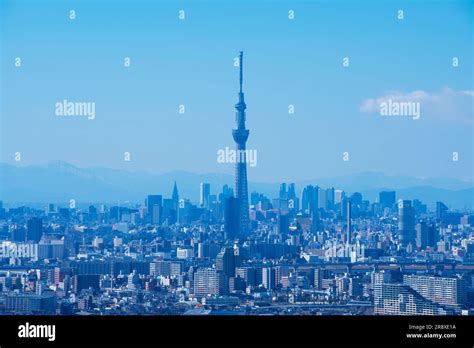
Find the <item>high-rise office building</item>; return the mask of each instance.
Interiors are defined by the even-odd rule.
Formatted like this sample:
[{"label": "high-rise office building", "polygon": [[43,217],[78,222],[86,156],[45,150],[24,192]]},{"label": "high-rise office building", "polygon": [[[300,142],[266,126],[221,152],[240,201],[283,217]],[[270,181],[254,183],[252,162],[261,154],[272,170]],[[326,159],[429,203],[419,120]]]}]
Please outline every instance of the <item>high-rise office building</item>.
[{"label": "high-rise office building", "polygon": [[296,188],[294,183],[290,183],[288,186],[287,195],[288,207],[288,211],[293,215],[299,211],[300,202],[298,197],[296,195]]},{"label": "high-rise office building", "polygon": [[288,199],[296,199],[296,190],[295,185],[294,183],[290,183],[288,186]]},{"label": "high-rise office building", "polygon": [[280,185],[279,194],[279,198],[280,200],[285,199],[289,198],[288,197],[287,187],[286,183],[281,183]]},{"label": "high-rise office building", "polygon": [[42,236],[43,232],[42,219],[37,217],[33,217],[27,221],[27,234],[26,239],[32,241],[39,242]]},{"label": "high-rise office building", "polygon": [[262,270],[262,285],[268,290],[273,290],[276,286],[277,282],[276,281],[276,275],[275,268],[271,267],[263,267]]},{"label": "high-rise office building", "polygon": [[258,280],[258,272],[257,268],[253,267],[237,267],[236,270],[236,276],[240,277],[241,278],[245,281],[246,285],[255,286],[259,285]]},{"label": "high-rise office building", "polygon": [[304,213],[309,213],[309,203],[308,190],[305,186],[301,192],[300,198],[301,206],[301,212]]},{"label": "high-rise office building", "polygon": [[282,240],[285,240],[289,232],[289,215],[287,214],[279,214],[278,217],[278,234],[281,236]]},{"label": "high-rise office building", "polygon": [[325,205],[326,209],[331,210],[335,209],[334,208],[335,200],[335,189],[333,188],[329,188],[325,190]]},{"label": "high-rise office building", "polygon": [[172,224],[176,222],[177,216],[177,211],[175,207],[177,206],[172,198],[170,199],[164,199],[163,202],[162,220],[167,222],[168,224]]},{"label": "high-rise office building", "polygon": [[161,219],[160,215],[162,211],[162,196],[160,195],[148,195],[147,200],[147,208],[148,214],[152,223],[161,223],[160,219]]},{"label": "high-rise office building", "polygon": [[151,219],[151,223],[156,224],[161,224],[162,208],[162,206],[157,204],[154,204],[152,207]]},{"label": "high-rise office building", "polygon": [[262,195],[255,191],[251,193],[250,200],[250,204],[254,206],[255,206],[260,202]]},{"label": "high-rise office building", "polygon": [[427,205],[422,203],[423,202],[417,199],[414,199],[413,202],[413,207],[416,215],[426,214],[427,212]]},{"label": "high-rise office building", "polygon": [[416,244],[417,248],[421,249],[425,249],[428,244],[428,227],[425,221],[421,221],[415,226],[416,234]]},{"label": "high-rise office building", "polygon": [[324,270],[320,268],[314,268],[313,273],[313,285],[316,290],[321,290],[322,288],[322,280],[323,276],[322,273]]},{"label": "high-rise office building", "polygon": [[346,236],[347,240],[346,241],[347,243],[351,243],[352,237],[352,207],[351,200],[346,200],[345,205],[346,203]]},{"label": "high-rise office building", "polygon": [[379,202],[382,208],[387,208],[393,209],[396,199],[396,192],[394,191],[381,191],[379,194]]},{"label": "high-rise office building", "polygon": [[438,240],[438,232],[436,226],[433,224],[428,224],[424,221],[420,221],[415,227],[416,231],[416,244],[417,248],[424,249],[427,247],[435,247]]},{"label": "high-rise office building", "polygon": [[302,191],[301,196],[301,210],[303,213],[307,213],[311,215],[314,212],[318,209],[318,193],[319,189],[317,186],[315,187],[311,185],[307,185]]},{"label": "high-rise office building", "polygon": [[239,231],[239,206],[237,198],[231,196],[225,199],[224,220],[224,231],[226,240],[232,240],[238,237]]},{"label": "high-rise office building", "polygon": [[200,183],[200,207],[203,208],[209,208],[210,202],[210,184],[208,183]]},{"label": "high-rise office building", "polygon": [[236,258],[234,254],[234,251],[233,247],[223,247],[219,253],[216,258],[216,269],[223,272],[227,279],[235,276]]},{"label": "high-rise office building", "polygon": [[247,169],[246,142],[249,135],[249,131],[246,127],[245,123],[246,117],[246,105],[244,100],[243,85],[243,52],[239,53],[240,83],[239,100],[235,107],[237,111],[236,114],[236,118],[237,128],[233,130],[233,137],[236,144],[239,160],[236,161],[235,188],[235,196],[238,200],[239,208],[239,235],[244,236],[246,235],[249,229],[249,207],[248,196]]},{"label": "high-rise office building", "polygon": [[234,192],[233,188],[229,187],[228,185],[224,185],[222,188],[222,192],[219,196],[219,200],[222,201],[226,200],[224,199],[232,196],[234,196]]},{"label": "high-rise office building", "polygon": [[48,203],[48,206],[46,210],[46,213],[47,215],[51,214],[55,214],[56,212],[56,208],[54,204],[50,203],[49,205]]},{"label": "high-rise office building", "polygon": [[428,227],[428,233],[427,242],[427,246],[435,248],[434,247],[436,246],[439,239],[439,232],[437,226],[434,224],[429,224]]},{"label": "high-rise office building", "polygon": [[438,220],[442,220],[443,219],[445,214],[448,210],[447,206],[442,202],[436,202],[436,217]]},{"label": "high-rise office building", "polygon": [[12,241],[17,242],[23,242],[26,240],[27,236],[27,232],[25,228],[22,227],[12,228],[10,237]]},{"label": "high-rise office building", "polygon": [[342,201],[345,197],[345,192],[343,190],[337,189],[339,190],[335,190],[335,194],[334,203],[337,204],[341,203]]},{"label": "high-rise office building", "polygon": [[194,295],[198,297],[204,297],[208,295],[221,295],[226,293],[225,278],[223,272],[212,268],[199,268],[194,275]]},{"label": "high-rise office building", "polygon": [[84,289],[92,289],[96,291],[100,290],[100,275],[98,274],[79,274],[74,276],[73,277],[73,288],[75,293],[77,293]]},{"label": "high-rise office building", "polygon": [[402,245],[414,244],[415,238],[415,216],[413,207],[410,200],[399,200],[398,205],[398,230],[399,240]]},{"label": "high-rise office building", "polygon": [[354,192],[350,197],[350,201],[351,201],[353,205],[361,205],[363,200],[362,194],[358,192]]},{"label": "high-rise office building", "polygon": [[326,190],[321,188],[318,188],[318,207],[323,209],[327,209],[326,202]]}]

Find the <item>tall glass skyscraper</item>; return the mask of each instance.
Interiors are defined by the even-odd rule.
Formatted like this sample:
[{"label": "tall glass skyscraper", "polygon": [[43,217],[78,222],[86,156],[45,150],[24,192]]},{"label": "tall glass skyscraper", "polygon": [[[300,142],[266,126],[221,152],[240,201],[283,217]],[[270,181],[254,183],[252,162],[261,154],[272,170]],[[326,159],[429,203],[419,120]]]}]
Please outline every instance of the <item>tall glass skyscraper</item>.
[{"label": "tall glass skyscraper", "polygon": [[410,244],[414,245],[415,237],[415,221],[414,210],[410,200],[399,200],[398,205],[398,228],[399,240],[402,245],[406,245]]},{"label": "tall glass skyscraper", "polygon": [[210,201],[210,184],[208,183],[201,183],[200,186],[200,206],[204,208],[209,208],[210,204],[209,199]]}]

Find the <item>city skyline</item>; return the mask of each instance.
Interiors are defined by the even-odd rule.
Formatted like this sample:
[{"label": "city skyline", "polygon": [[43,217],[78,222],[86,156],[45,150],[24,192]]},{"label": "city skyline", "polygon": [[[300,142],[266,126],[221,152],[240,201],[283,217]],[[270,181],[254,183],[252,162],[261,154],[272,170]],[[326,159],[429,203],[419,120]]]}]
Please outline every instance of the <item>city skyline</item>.
[{"label": "city skyline", "polygon": [[[214,194],[226,185],[232,187],[236,175],[198,174],[176,171],[160,175],[154,175],[146,173],[115,170],[103,168],[79,168],[64,162],[56,162],[45,166],[36,166],[23,168],[4,166],[1,171],[0,199],[7,205],[13,206],[24,203],[58,203],[67,201],[73,196],[80,203],[111,203],[119,201],[133,203],[139,202],[144,195],[151,191],[166,195],[170,193],[175,181],[179,183],[184,195],[194,202],[200,202],[200,184],[206,182],[210,184],[209,188]],[[371,201],[375,201],[380,191],[389,190],[396,190],[402,199],[411,199],[420,198],[433,207],[437,201],[443,200],[452,208],[474,207],[471,183],[443,178],[427,179],[419,179],[407,177],[389,177],[373,172],[365,172],[352,176],[325,178],[295,182],[297,193],[310,184],[326,188],[332,187],[343,190],[349,193],[360,192]],[[271,197],[277,196],[280,183],[265,183],[249,181],[250,192],[256,191]]]},{"label": "city skyline", "polygon": [[[6,209],[0,200],[0,294],[5,304],[0,313],[11,314],[52,314],[71,315],[98,311],[103,314],[206,315],[212,314],[251,315],[335,315],[467,315],[471,314],[474,243],[472,232],[474,216],[471,212],[453,212],[440,201],[433,211],[419,200],[398,200],[396,191],[379,192],[378,202],[369,202],[358,192],[346,196],[344,191],[307,185],[298,196],[294,184],[281,183],[277,198],[269,198],[255,192],[251,194],[251,229],[244,235],[239,227],[239,212],[234,203],[233,191],[227,186],[216,196],[208,183],[200,183],[200,202],[194,204],[181,194],[178,185],[174,182],[172,195],[150,194],[140,207],[91,205],[84,209],[71,202],[66,207],[48,204],[45,210],[24,206]],[[163,296],[178,301],[162,307]],[[18,282],[27,275],[29,283]]]},{"label": "city skyline", "polygon": [[[247,176],[248,150],[245,144],[248,138],[243,87],[243,52],[239,52],[239,90],[236,108],[236,127],[232,131],[237,153],[230,162],[235,165],[234,187],[224,185],[217,193],[208,182],[199,182],[199,200],[194,203],[182,193],[175,179],[170,196],[150,191],[141,204],[94,205],[80,206],[72,196],[65,207],[51,200],[43,210],[26,205],[15,207],[4,205],[0,199],[0,275],[0,314],[75,315],[79,314],[174,315],[406,315],[472,315],[473,275],[474,240],[472,236],[473,209],[452,210],[439,199],[433,211],[420,199],[400,199],[395,191],[380,191],[376,200],[371,202],[358,191],[347,195],[344,190],[308,184],[298,191],[294,183],[280,183],[277,197],[251,191],[249,204]],[[71,177],[75,168],[65,163],[58,163]]]},{"label": "city skyline", "polygon": [[[210,327],[221,333],[210,321],[194,335],[199,320],[191,320],[182,326],[177,316],[227,316],[232,337],[246,343],[258,343],[249,328],[266,332],[261,317],[306,316],[313,335],[332,336],[312,318],[332,317],[330,326],[357,345],[358,327],[345,319],[353,316],[369,335],[394,332],[397,339],[435,338],[451,343],[465,335],[464,326],[447,325],[449,318],[474,316],[474,100],[472,43],[473,3],[467,0],[446,2],[397,0],[356,2],[291,0],[226,2],[183,0],[60,1],[6,0],[0,3],[1,80],[0,155],[0,318],[35,316],[41,321],[65,318],[57,325],[58,339],[75,339],[64,328],[68,317],[82,318],[85,326],[96,327],[93,317],[113,326],[115,318],[135,316],[167,331],[156,322],[167,315],[180,334],[167,334],[178,343],[186,340],[179,335],[186,331],[194,343]],[[20,340],[39,336],[56,341],[56,326],[30,322],[14,327]],[[407,317],[399,328],[394,320],[382,331],[361,318]],[[293,342],[306,331],[298,324],[298,333],[289,335],[290,325],[280,331]],[[240,330],[237,317],[256,321]],[[133,329],[130,337],[150,336]]]}]

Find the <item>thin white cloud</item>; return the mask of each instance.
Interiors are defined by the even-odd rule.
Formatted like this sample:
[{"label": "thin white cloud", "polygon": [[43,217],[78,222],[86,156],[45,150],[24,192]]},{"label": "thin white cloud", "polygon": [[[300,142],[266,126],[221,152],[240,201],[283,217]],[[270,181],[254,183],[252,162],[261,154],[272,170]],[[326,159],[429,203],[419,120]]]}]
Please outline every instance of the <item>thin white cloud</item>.
[{"label": "thin white cloud", "polygon": [[456,91],[446,87],[439,91],[435,92],[427,92],[422,90],[418,90],[408,93],[404,93],[397,91],[392,91],[388,92],[384,95],[377,98],[370,98],[363,101],[360,106],[360,111],[366,113],[379,113],[381,104],[390,101],[395,102],[419,102],[421,107],[422,118],[427,118],[459,122],[472,122],[474,117],[473,104],[474,106],[474,90],[462,90]]}]

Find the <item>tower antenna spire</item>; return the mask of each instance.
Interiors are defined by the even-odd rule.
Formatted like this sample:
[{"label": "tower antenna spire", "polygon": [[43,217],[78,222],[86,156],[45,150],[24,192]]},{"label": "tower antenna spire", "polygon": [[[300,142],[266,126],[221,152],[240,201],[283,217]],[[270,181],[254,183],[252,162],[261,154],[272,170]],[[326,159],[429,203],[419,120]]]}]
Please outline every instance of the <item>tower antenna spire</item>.
[{"label": "tower antenna spire", "polygon": [[249,131],[245,125],[245,113],[246,105],[244,100],[243,85],[243,51],[239,51],[239,73],[240,90],[238,96],[238,102],[235,106],[236,111],[236,128],[232,130],[233,137],[236,144],[236,150],[244,153],[244,160],[236,162],[236,168],[234,195],[238,202],[237,215],[238,219],[237,224],[237,236],[243,238],[247,235],[250,226],[249,219],[249,208],[248,193],[246,155],[246,143],[249,135]]},{"label": "tower antenna spire", "polygon": [[243,51],[240,51],[239,54],[239,59],[240,77],[240,93],[242,93],[243,77]]}]

